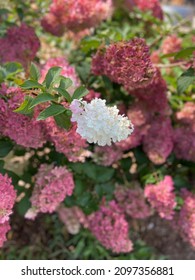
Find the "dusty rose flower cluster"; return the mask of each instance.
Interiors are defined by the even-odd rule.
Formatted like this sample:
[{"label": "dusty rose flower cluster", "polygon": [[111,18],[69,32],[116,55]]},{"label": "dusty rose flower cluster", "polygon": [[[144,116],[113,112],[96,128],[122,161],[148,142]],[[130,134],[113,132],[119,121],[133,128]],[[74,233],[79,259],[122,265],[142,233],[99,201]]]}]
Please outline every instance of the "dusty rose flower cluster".
[{"label": "dusty rose flower cluster", "polygon": [[164,39],[160,48],[160,51],[161,49],[163,54],[167,54],[171,53],[178,52],[181,50],[182,46],[182,39],[180,38],[175,34],[168,36]]},{"label": "dusty rose flower cluster", "polygon": [[92,62],[92,72],[96,75],[105,75],[109,77],[112,81],[123,85],[126,90],[136,89],[142,87],[145,85],[149,84],[156,71],[151,62],[149,53],[149,49],[145,42],[145,40],[140,38],[135,38],[130,41],[124,42],[117,42],[110,45],[104,49],[99,49],[93,57]]},{"label": "dusty rose flower cluster", "polygon": [[6,235],[7,233],[11,228],[9,224],[9,222],[4,222],[6,223],[0,224],[0,248],[1,248],[6,240],[7,240]]},{"label": "dusty rose flower cluster", "polygon": [[144,191],[142,190],[137,182],[131,183],[132,187],[133,188],[129,188],[125,186],[117,185],[116,189],[115,190],[115,196],[116,200],[125,214],[132,218],[137,219],[143,219],[149,217],[151,214],[151,210],[149,206],[146,202],[144,195]]},{"label": "dusty rose flower cluster", "polygon": [[173,149],[173,131],[171,121],[169,117],[170,113],[170,109],[168,104],[168,100],[166,94],[167,88],[166,84],[161,75],[159,70],[156,71],[153,77],[150,81],[148,85],[144,86],[141,88],[130,90],[129,93],[135,97],[135,101],[132,104],[128,109],[127,114],[129,118],[134,124],[135,129],[133,134],[125,140],[118,143],[117,142],[117,146],[124,150],[128,150],[136,147],[143,144],[143,148],[146,153],[151,161],[156,164],[163,164],[171,153]]},{"label": "dusty rose flower cluster", "polygon": [[115,145],[111,145],[113,146],[103,146],[105,147],[96,146],[94,150],[94,154],[92,156],[95,163],[105,166],[110,166],[114,163],[121,159],[123,155],[123,154],[122,150]]},{"label": "dusty rose flower cluster", "polygon": [[[163,40],[161,45],[158,50],[153,51],[151,55],[151,58],[152,62],[157,64],[161,62],[162,62],[161,59],[160,54],[165,54],[163,55],[179,52],[182,48],[182,39],[180,38],[175,34],[167,36],[164,40]],[[168,57],[169,61],[172,62],[174,61],[174,58],[172,57]],[[170,68],[167,68],[167,72],[169,69]]]},{"label": "dusty rose flower cluster", "polygon": [[145,11],[151,11],[154,17],[159,18],[161,21],[163,18],[163,13],[159,0],[146,0],[148,1],[142,0],[134,0],[136,5],[140,10]]},{"label": "dusty rose flower cluster", "polygon": [[1,181],[0,190],[0,225],[9,220],[9,217],[12,212],[12,210],[16,197],[16,192],[13,187],[11,179],[7,175],[2,175],[0,172],[0,183]]},{"label": "dusty rose flower cluster", "polygon": [[70,161],[74,162],[79,161],[83,161],[85,160],[85,156],[87,156],[86,151],[83,149],[87,147],[87,145],[86,140],[82,138],[81,137],[76,131],[77,127],[75,123],[67,132],[65,129],[61,128],[58,126],[53,118],[49,118],[45,120],[47,135],[47,139],[53,143],[54,143],[56,149],[59,153],[63,153],[68,159]]},{"label": "dusty rose flower cluster", "polygon": [[178,216],[177,219],[177,229],[180,233],[184,240],[188,241],[192,246],[193,247],[195,248],[195,210],[194,212],[195,206],[195,194],[194,194],[190,192],[186,189],[182,189],[181,194],[182,197],[184,201]]},{"label": "dusty rose flower cluster", "polygon": [[[75,124],[67,131],[58,126],[53,118],[49,118],[45,121],[37,121],[36,118],[41,110],[45,109],[42,106],[36,109],[33,117],[26,116],[18,113],[12,112],[20,106],[24,99],[25,93],[22,92],[20,88],[16,88],[14,87],[8,88],[3,84],[0,89],[0,134],[8,137],[13,140],[19,145],[29,148],[41,148],[48,140],[54,144],[57,151],[64,154],[70,161],[85,161],[85,158],[90,155],[83,149],[87,146],[86,142],[76,131],[77,128]],[[63,58],[59,57],[59,58],[50,59],[42,68],[42,75],[40,81],[42,82],[44,79],[48,70],[54,66],[58,66],[62,67],[61,75],[71,78],[73,80],[73,84],[70,89],[72,93],[80,83],[74,68],[68,64],[68,62]],[[97,93],[90,91],[89,98]],[[66,108],[69,105],[65,104]]]},{"label": "dusty rose flower cluster", "polygon": [[5,37],[1,38],[0,39],[0,46],[1,44],[0,53],[0,62],[2,63],[15,61],[20,63],[25,67],[27,67],[30,62],[35,58],[36,54],[40,47],[40,42],[34,31],[35,30],[31,27],[30,27],[23,23],[20,27],[16,26],[9,28]]},{"label": "dusty rose flower cluster", "polygon": [[141,101],[135,101],[128,109],[127,114],[134,124],[134,132],[131,136],[124,140],[116,144],[116,146],[124,151],[134,148],[142,144],[145,152],[151,161],[156,164],[163,164],[171,153],[173,149],[173,130],[170,118],[165,115],[156,115],[156,112],[151,109],[145,102]]},{"label": "dusty rose flower cluster", "polygon": [[160,4],[159,0],[129,0],[125,0],[125,6],[129,8],[130,9],[132,9],[132,7],[137,6],[140,10],[145,12],[146,11],[151,11],[154,17],[159,18],[161,21],[163,18],[163,11]]},{"label": "dusty rose flower cluster", "polygon": [[[74,188],[74,182],[72,173],[64,166],[58,167],[54,167],[53,164],[49,165],[45,164],[42,164],[39,169],[37,174],[35,176],[35,185],[33,191],[32,196],[30,200],[33,208],[29,210],[35,213],[34,218],[38,212],[46,213],[51,213],[55,211],[60,204],[67,196],[71,196],[73,192]],[[27,218],[31,218],[28,212],[26,215]]]},{"label": "dusty rose flower cluster", "polygon": [[78,32],[92,27],[95,27],[110,16],[112,12],[112,0],[76,0],[78,1],[70,0],[53,0],[48,14],[42,19],[42,25],[44,29],[52,34],[57,36],[61,36],[65,31],[65,30],[69,30],[74,32]]},{"label": "dusty rose flower cluster", "polygon": [[124,217],[124,216],[120,208],[115,201],[110,201],[108,206],[102,205],[99,210],[91,214],[89,218],[89,228],[93,234],[102,245],[116,253],[123,253],[130,252],[133,248],[132,242],[129,238],[128,233],[128,224]]},{"label": "dusty rose flower cluster", "polygon": [[173,180],[171,176],[165,176],[165,178],[161,181],[155,185],[151,184],[146,185],[144,192],[145,196],[148,200],[152,207],[157,211],[161,218],[169,220],[172,220],[174,215],[174,209],[176,205],[176,201],[175,198]]},{"label": "dusty rose flower cluster", "polygon": [[149,108],[151,110],[154,112],[161,113],[166,113],[169,109],[168,104],[168,100],[166,94],[167,90],[167,86],[165,81],[162,77],[160,71],[156,69],[156,71],[149,83],[141,88],[137,89],[128,90],[129,94],[130,94],[136,97],[140,101],[144,102]]},{"label": "dusty rose flower cluster", "polygon": [[0,122],[2,125],[1,129],[1,133],[5,136],[7,136],[11,139],[15,141],[19,145],[26,147],[37,148],[44,146],[43,145],[46,141],[44,131],[43,122],[37,122],[35,118],[31,118],[27,116],[13,112],[16,109],[20,106],[24,99],[24,94],[20,88],[10,87],[12,88],[6,89],[6,93],[0,90],[0,95],[7,97],[7,102],[0,98],[0,114],[1,112]]},{"label": "dusty rose flower cluster", "polygon": [[12,214],[12,210],[16,199],[16,192],[13,187],[11,179],[7,175],[3,175],[0,173],[0,219],[0,246],[1,248],[6,240],[6,233],[10,230],[9,221],[10,215]]},{"label": "dusty rose flower cluster", "polygon": [[142,102],[137,102],[136,100],[128,109],[127,114],[128,118],[132,120],[132,123],[134,123],[134,133],[126,139],[117,143],[116,142],[116,146],[124,151],[134,148],[142,144],[143,138],[147,131],[149,127],[149,123],[151,119],[151,110],[148,110],[147,106]]},{"label": "dusty rose flower cluster", "polygon": [[41,24],[43,28],[45,31],[50,33],[55,36],[57,36],[59,37],[63,35],[65,31],[65,27],[61,24],[60,18],[59,18],[52,13],[51,12],[47,14],[46,14],[42,20],[41,19]]},{"label": "dusty rose flower cluster", "polygon": [[177,125],[174,131],[174,151],[177,157],[186,160],[195,162],[195,104],[191,102],[187,102],[184,106],[181,111],[176,114],[177,124]]},{"label": "dusty rose flower cluster", "polygon": [[88,102],[89,102],[96,98],[100,98],[101,97],[101,93],[97,92],[96,92],[93,90],[91,88],[86,96],[85,95],[83,99]]},{"label": "dusty rose flower cluster", "polygon": [[186,102],[184,106],[181,111],[177,112],[176,117],[177,121],[181,123],[179,124],[185,125],[191,127],[192,130],[195,131],[195,104],[192,102]]},{"label": "dusty rose flower cluster", "polygon": [[59,206],[58,212],[57,210],[60,219],[65,225],[67,229],[67,231],[71,234],[77,234],[80,230],[81,226],[83,226],[86,228],[88,228],[88,218],[79,207],[76,206],[68,208],[66,207],[61,206],[60,208]]},{"label": "dusty rose flower cluster", "polygon": [[5,126],[5,122],[7,115],[7,105],[4,99],[3,100],[4,96],[4,93],[2,88],[0,88],[0,136],[4,134]]},{"label": "dusty rose flower cluster", "polygon": [[163,164],[171,153],[173,149],[173,131],[170,118],[167,117],[157,116],[151,123],[146,135],[144,136],[143,143],[143,148],[145,152],[151,161],[156,164]]}]

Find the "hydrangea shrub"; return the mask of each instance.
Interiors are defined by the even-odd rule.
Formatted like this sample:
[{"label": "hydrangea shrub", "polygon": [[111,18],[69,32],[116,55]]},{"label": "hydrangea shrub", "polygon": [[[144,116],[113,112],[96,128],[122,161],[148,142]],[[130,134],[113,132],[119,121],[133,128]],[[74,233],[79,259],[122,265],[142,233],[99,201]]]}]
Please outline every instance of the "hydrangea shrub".
[{"label": "hydrangea shrub", "polygon": [[[195,249],[195,199],[194,195],[195,179],[194,175],[195,151],[195,122],[194,83],[195,79],[194,60],[195,46],[190,24],[182,21],[172,30],[166,22],[159,1],[123,0],[125,1],[97,0],[89,1],[53,0],[26,4],[23,8],[23,15],[16,13],[17,9],[0,13],[0,23],[4,22],[0,33],[0,216],[0,247],[10,246],[15,230],[13,217],[22,215],[26,224],[31,220],[35,223],[40,217],[56,215],[70,237],[74,235],[78,236],[84,230],[103,248],[113,256],[127,254],[129,259],[136,249],[136,224],[155,215],[170,222],[183,239]],[[17,157],[23,164],[15,169],[10,165]],[[187,35],[181,27],[187,23],[189,31]],[[32,19],[36,13],[36,21]]]}]

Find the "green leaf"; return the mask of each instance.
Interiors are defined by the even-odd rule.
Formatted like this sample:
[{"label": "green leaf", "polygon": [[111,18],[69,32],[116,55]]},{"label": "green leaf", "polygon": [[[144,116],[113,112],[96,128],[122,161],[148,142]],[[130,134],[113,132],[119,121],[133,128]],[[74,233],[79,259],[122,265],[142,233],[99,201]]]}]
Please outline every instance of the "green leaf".
[{"label": "green leaf", "polygon": [[180,51],[177,53],[176,52],[175,59],[179,59],[188,57],[192,55],[195,50],[195,47],[191,47],[184,49]]},{"label": "green leaf", "polygon": [[0,173],[3,173],[4,167],[3,169],[4,165],[4,161],[2,160],[0,160]]},{"label": "green leaf", "polygon": [[33,111],[30,107],[31,104],[33,99],[31,96],[26,96],[24,101],[20,106],[20,107],[15,110],[14,111],[14,112],[19,113],[26,115],[31,115]]},{"label": "green leaf", "polygon": [[15,74],[22,71],[23,69],[22,65],[20,63],[14,62],[10,62],[5,64],[5,69],[8,75],[11,74]]},{"label": "green leaf", "polygon": [[55,66],[55,67],[50,68],[45,78],[44,83],[45,83],[47,88],[49,89],[59,78],[60,73],[61,71],[61,67],[59,67]]},{"label": "green leaf", "polygon": [[72,97],[72,99],[79,99],[83,97],[88,94],[89,91],[83,86],[80,86],[80,87],[76,89]]},{"label": "green leaf", "polygon": [[178,53],[179,52],[175,52],[166,54],[160,56],[161,59],[166,58],[172,57],[177,55]]},{"label": "green leaf", "polygon": [[4,157],[12,150],[14,145],[13,144],[13,143],[7,140],[0,140],[0,157]]},{"label": "green leaf", "polygon": [[1,8],[0,11],[0,16],[6,14],[10,13],[10,11],[9,10],[5,8]]},{"label": "green leaf", "polygon": [[25,195],[20,202],[16,204],[16,209],[19,214],[19,215],[24,216],[28,210],[31,206],[30,199],[30,191],[27,191],[25,194]]},{"label": "green leaf", "polygon": [[61,80],[60,81],[60,86],[59,87],[63,89],[66,89],[73,85],[73,81],[69,78],[63,77],[65,76],[60,76]]},{"label": "green leaf", "polygon": [[54,117],[55,120],[57,125],[62,128],[67,129],[65,130],[69,130],[71,126],[70,116],[67,115],[67,112],[64,113],[64,112],[60,114],[55,116]]},{"label": "green leaf", "polygon": [[186,48],[178,52],[176,52],[165,54],[159,57],[164,58],[174,57],[176,59],[186,58],[192,55],[195,50],[195,47],[188,47],[190,48]]},{"label": "green leaf", "polygon": [[57,91],[58,91],[58,93],[64,97],[70,104],[72,100],[72,98],[68,92],[64,89],[60,87],[54,89]]},{"label": "green leaf", "polygon": [[16,5],[16,11],[21,22],[23,21],[24,16],[24,12],[22,8],[21,7],[17,7]]},{"label": "green leaf", "polygon": [[95,186],[95,190],[98,195],[100,198],[104,197],[112,199],[112,196],[115,189],[115,187],[114,183],[107,182],[109,183],[97,184]]},{"label": "green leaf", "polygon": [[71,166],[72,169],[77,173],[85,175],[89,178],[93,180],[97,183],[103,183],[107,182],[113,177],[114,173],[115,172],[113,168],[101,166],[88,162],[84,163],[76,163]]},{"label": "green leaf", "polygon": [[37,105],[48,101],[55,100],[55,97],[52,95],[48,93],[41,93],[43,94],[39,94],[37,97],[33,98],[33,99],[30,105],[29,109],[30,109]]},{"label": "green leaf", "polygon": [[80,63],[80,65],[78,65],[77,64],[76,69],[81,79],[84,84],[86,83],[90,75],[91,68],[91,64],[89,62],[85,61],[85,62]]},{"label": "green leaf", "polygon": [[94,38],[94,39],[87,37],[89,38],[83,39],[83,40],[81,44],[81,48],[83,52],[87,53],[92,50],[96,49],[100,46],[101,42],[101,40],[97,39]]},{"label": "green leaf", "polygon": [[180,94],[184,92],[190,85],[194,83],[195,79],[195,72],[193,68],[191,68],[189,69],[180,76],[177,80],[177,88],[179,94],[180,92]]},{"label": "green leaf", "polygon": [[32,62],[30,68],[30,78],[35,81],[38,81],[40,77],[40,72],[37,66]]},{"label": "green leaf", "polygon": [[78,202],[79,206],[85,207],[88,206],[88,205],[92,198],[92,194],[89,192],[84,192],[83,194],[79,196]]},{"label": "green leaf", "polygon": [[87,184],[86,184],[85,180],[82,180],[77,178],[75,181],[75,186],[74,193],[76,196],[80,196],[81,195],[85,192],[87,188]]},{"label": "green leaf", "polygon": [[108,90],[113,91],[113,85],[109,78],[108,77],[103,75],[102,78],[104,82],[105,86]]},{"label": "green leaf", "polygon": [[41,88],[43,88],[43,86],[39,83],[36,81],[30,80],[28,80],[24,82],[21,86],[21,88],[26,89]]},{"label": "green leaf", "polygon": [[5,68],[0,66],[0,83],[4,81],[6,77],[7,74]]},{"label": "green leaf", "polygon": [[58,115],[62,113],[67,109],[65,108],[61,105],[55,104],[53,104],[51,105],[41,112],[37,118],[37,120],[44,120],[49,117]]}]

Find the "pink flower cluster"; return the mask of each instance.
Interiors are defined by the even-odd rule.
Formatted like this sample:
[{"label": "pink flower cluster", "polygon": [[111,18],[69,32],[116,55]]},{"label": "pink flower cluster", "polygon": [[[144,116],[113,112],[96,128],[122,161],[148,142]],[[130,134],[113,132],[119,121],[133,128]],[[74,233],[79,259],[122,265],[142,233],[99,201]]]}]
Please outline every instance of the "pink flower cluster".
[{"label": "pink flower cluster", "polygon": [[183,159],[195,162],[195,104],[191,102],[187,102],[184,106],[182,110],[176,114],[177,124],[179,125],[175,128],[174,133],[174,151],[177,157]]},{"label": "pink flower cluster", "polygon": [[176,117],[176,118],[181,124],[186,125],[192,128],[193,131],[195,131],[195,104],[192,102],[186,102],[184,106],[181,111],[177,112]]},{"label": "pink flower cluster", "polygon": [[74,186],[74,182],[72,173],[64,166],[62,167],[55,167],[52,165],[42,164],[39,169],[37,174],[35,176],[35,185],[33,191],[32,196],[30,200],[32,204],[32,209],[35,209],[35,212],[51,213],[55,211],[59,205],[67,196],[71,196],[73,192]]},{"label": "pink flower cluster", "polygon": [[165,176],[165,178],[157,184],[155,185],[150,184],[146,185],[144,192],[145,196],[148,200],[152,207],[157,211],[161,218],[169,220],[172,220],[173,218],[174,213],[174,209],[176,205],[175,195],[173,191],[174,191],[174,187],[172,177],[168,176]]},{"label": "pink flower cluster", "polygon": [[153,121],[151,121],[150,127],[147,132],[148,133],[144,136],[143,143],[143,148],[145,152],[151,161],[156,164],[163,164],[171,153],[173,149],[173,131],[170,118],[161,116],[156,116]]},{"label": "pink flower cluster", "polygon": [[110,45],[104,49],[99,49],[92,59],[92,72],[96,75],[105,75],[109,77],[112,81],[123,85],[126,90],[136,89],[145,86],[149,84],[156,71],[151,62],[150,58],[149,49],[145,42],[145,40],[140,38],[135,38],[130,41],[126,42],[117,42]]},{"label": "pink flower cluster", "polygon": [[178,52],[181,50],[182,46],[182,39],[180,38],[175,34],[168,36],[164,39],[160,48],[160,51],[161,49],[163,54],[167,54],[171,53]]},{"label": "pink flower cluster", "polygon": [[110,201],[108,206],[101,205],[99,210],[91,214],[89,218],[89,228],[93,234],[102,245],[116,253],[125,253],[130,252],[133,248],[132,242],[129,238],[128,233],[128,224],[124,217],[124,216],[120,208],[115,201]]},{"label": "pink flower cluster", "polygon": [[195,210],[194,212],[195,206],[195,194],[193,194],[186,189],[182,189],[182,190],[181,194],[184,201],[184,202],[179,213],[178,219],[177,222],[177,229],[180,233],[184,240],[188,241],[195,249]]},{"label": "pink flower cluster", "polygon": [[86,140],[82,138],[81,137],[76,131],[77,127],[75,123],[67,132],[65,129],[58,127],[53,118],[49,118],[45,121],[47,133],[47,139],[53,143],[54,143],[56,149],[59,153],[63,153],[68,159],[68,160],[74,162],[79,161],[83,162],[88,155],[85,149],[83,148],[87,147],[87,145]]},{"label": "pink flower cluster", "polygon": [[66,30],[70,30],[74,32],[78,32],[96,26],[106,19],[111,15],[112,11],[112,0],[76,0],[78,1],[70,0],[53,0],[48,14],[42,19],[42,25],[44,29],[52,34],[57,36],[61,36]]},{"label": "pink flower cluster", "polygon": [[19,145],[26,147],[37,148],[44,146],[43,145],[46,141],[44,131],[43,122],[37,122],[34,117],[32,118],[18,113],[14,113],[13,110],[17,109],[20,106],[24,99],[24,93],[22,93],[21,89],[12,87],[6,90],[6,94],[4,94],[4,88],[2,92],[0,89],[0,95],[4,96],[8,99],[6,103],[3,99],[0,99],[0,113],[1,115],[0,120],[0,124],[2,125],[1,129],[1,133],[5,136],[7,136],[11,139],[15,141]]},{"label": "pink flower cluster", "polygon": [[0,133],[5,136],[7,136],[18,144],[25,147],[36,148],[42,147],[46,141],[50,141],[54,144],[57,151],[64,154],[71,161],[84,161],[86,156],[88,155],[84,149],[87,145],[85,140],[76,132],[76,125],[74,125],[67,131],[59,127],[55,122],[54,118],[49,118],[45,121],[36,121],[35,115],[33,118],[17,113],[14,113],[13,110],[19,107],[23,100],[24,95],[19,88],[10,88],[6,90],[6,96],[4,93],[4,89],[0,93],[4,96],[8,98],[7,102],[0,98]]},{"label": "pink flower cluster", "polygon": [[4,99],[3,100],[3,95],[0,87],[0,136],[3,135],[4,135],[5,126],[5,122],[7,113],[7,105]]},{"label": "pink flower cluster", "polygon": [[75,68],[69,65],[68,61],[63,57],[58,57],[54,58],[50,58],[43,66],[41,70],[41,75],[40,82],[42,83],[44,80],[47,73],[50,68],[55,66],[62,67],[62,69],[60,75],[65,76],[63,77],[69,78],[73,81],[73,85],[68,89],[70,92],[71,93],[73,93],[77,86],[78,87],[80,84],[80,82],[75,70]]},{"label": "pink flower cluster", "polygon": [[7,175],[2,175],[0,172],[0,183],[1,181],[0,190],[0,224],[2,224],[7,221],[9,220],[9,217],[11,213],[12,215],[12,210],[16,197],[16,192],[13,187],[11,179]]},{"label": "pink flower cluster", "polygon": [[[161,58],[160,55],[161,53],[165,54],[169,54],[173,53],[178,52],[182,49],[182,39],[180,38],[175,34],[168,36],[163,40],[161,45],[159,49],[152,52],[151,57],[151,61],[156,64],[161,62]],[[170,62],[173,62],[174,58],[172,57],[170,57],[168,58]],[[170,68],[167,68],[167,72],[169,69]]]},{"label": "pink flower cluster", "polygon": [[191,128],[183,126],[175,129],[174,134],[174,151],[177,158],[195,162],[195,132],[192,132]]},{"label": "pink flower cluster", "polygon": [[88,93],[83,99],[88,102],[89,102],[96,98],[100,98],[101,94],[101,93],[93,91],[95,90],[90,89]]},{"label": "pink flower cluster", "polygon": [[163,11],[160,4],[159,0],[146,0],[148,1],[142,0],[134,0],[136,5],[140,10],[144,11],[148,11],[150,10],[152,12],[153,16],[160,19],[161,21],[163,18]]},{"label": "pink flower cluster", "polygon": [[143,138],[145,134],[146,134],[149,127],[149,124],[151,120],[152,115],[151,112],[143,102],[138,102],[136,101],[128,108],[127,115],[134,125],[134,133],[131,135],[126,139],[117,143],[115,145],[124,151],[134,148],[142,144]]},{"label": "pink flower cluster", "polygon": [[151,214],[151,210],[148,204],[146,203],[143,190],[139,186],[136,182],[131,185],[135,187],[133,188],[127,188],[126,186],[122,186],[118,185],[115,190],[115,197],[117,202],[125,214],[135,219],[143,219],[149,217]]},{"label": "pink flower cluster", "polygon": [[9,222],[10,215],[12,214],[12,209],[14,205],[16,198],[16,192],[13,187],[11,179],[6,175],[8,174],[4,175],[0,174],[0,183],[1,181],[0,188],[0,247],[3,246],[4,241],[6,241],[6,234],[9,229],[10,229]]},{"label": "pink flower cluster", "polygon": [[67,229],[67,231],[71,234],[76,234],[80,231],[81,225],[85,227],[86,228],[88,228],[88,219],[87,217],[80,208],[76,206],[69,208],[61,206],[58,210],[58,214],[60,219],[65,225]]},{"label": "pink flower cluster", "polygon": [[7,240],[6,235],[7,233],[11,228],[8,222],[4,222],[6,223],[0,224],[0,248],[1,248],[6,240]]},{"label": "pink flower cluster", "polygon": [[105,166],[110,166],[114,163],[121,159],[123,155],[123,154],[122,150],[115,145],[111,145],[113,146],[103,146],[105,147],[96,146],[94,150],[94,154],[92,156],[95,163]]},{"label": "pink flower cluster", "polygon": [[145,12],[146,11],[151,11],[154,17],[159,18],[161,21],[163,18],[163,11],[160,4],[159,0],[125,0],[125,4],[128,8],[132,9],[132,7],[136,5],[140,10]]},{"label": "pink flower cluster", "polygon": [[143,144],[143,148],[149,158],[153,163],[158,164],[163,164],[171,153],[173,149],[173,129],[171,123],[171,121],[169,117],[163,114],[166,114],[166,111],[161,115],[157,115],[155,111],[149,106],[142,101],[136,100],[128,109],[127,114],[129,118],[134,124],[135,129],[133,134],[125,140],[119,142],[115,145],[124,151],[131,149]]},{"label": "pink flower cluster", "polygon": [[132,90],[128,90],[129,94],[130,94],[136,97],[139,101],[143,101],[149,108],[151,110],[154,112],[159,113],[165,113],[169,111],[168,100],[166,95],[167,87],[166,83],[162,77],[160,72],[157,68],[156,71],[149,83],[141,88]]},{"label": "pink flower cluster", "polygon": [[63,35],[65,31],[65,27],[66,26],[62,25],[60,18],[59,18],[52,13],[50,12],[43,17],[45,18],[42,18],[41,23],[42,26],[45,31],[52,34],[52,35],[57,36],[59,37]]},{"label": "pink flower cluster", "polygon": [[29,63],[30,62],[35,58],[36,54],[40,47],[40,43],[38,38],[35,33],[33,28],[28,26],[27,25],[23,23],[20,27],[16,26],[9,28],[5,37],[1,38],[0,39],[0,46],[1,44],[0,53],[0,62],[2,63],[15,61],[20,63],[25,67],[27,67]]},{"label": "pink flower cluster", "polygon": [[[7,136],[16,142],[16,143],[25,147],[36,148],[42,147],[45,142],[50,141],[54,144],[57,151],[64,154],[70,161],[85,161],[85,158],[89,156],[89,153],[84,149],[87,145],[85,140],[76,132],[76,124],[71,127],[68,131],[59,127],[53,118],[49,118],[45,121],[36,121],[36,118],[40,110],[44,109],[42,105],[36,110],[32,118],[12,111],[20,106],[24,99],[24,93],[18,88],[11,87],[8,90],[3,84],[0,91],[0,112],[0,134]],[[79,86],[80,82],[73,67],[69,65],[67,61],[61,57],[49,59],[42,69],[42,76],[40,81],[42,82],[44,79],[48,70],[54,66],[58,66],[62,67],[61,75],[71,78],[73,80],[73,84],[70,89],[72,93],[78,85]],[[88,98],[92,98],[93,96],[99,94],[90,90]],[[69,105],[63,104],[67,107]]]}]

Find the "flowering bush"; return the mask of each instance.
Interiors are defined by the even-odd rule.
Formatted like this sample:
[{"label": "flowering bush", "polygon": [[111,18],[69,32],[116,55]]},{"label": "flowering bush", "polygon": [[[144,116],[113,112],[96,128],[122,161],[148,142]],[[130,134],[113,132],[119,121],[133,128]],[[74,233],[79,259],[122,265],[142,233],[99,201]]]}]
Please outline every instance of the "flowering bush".
[{"label": "flowering bush", "polygon": [[[184,19],[171,29],[168,20],[162,21],[165,17],[159,1],[123,0],[125,1],[98,0],[88,1],[56,0],[48,1],[27,1],[19,6],[16,0],[11,2],[15,9],[0,9],[0,45],[0,232],[0,258],[9,258],[14,247],[18,253],[30,245],[38,251],[44,243],[49,245],[48,239],[53,239],[42,258],[67,258],[102,259],[119,258],[133,259],[162,257],[150,251],[143,237],[143,223],[149,228],[153,219],[162,220],[185,242],[195,250],[195,216],[194,173],[195,151],[195,97],[194,40],[190,22]],[[25,255],[25,258],[39,258],[42,252]],[[181,28],[184,24],[188,28],[188,32]],[[43,228],[47,234],[42,234]]]}]

